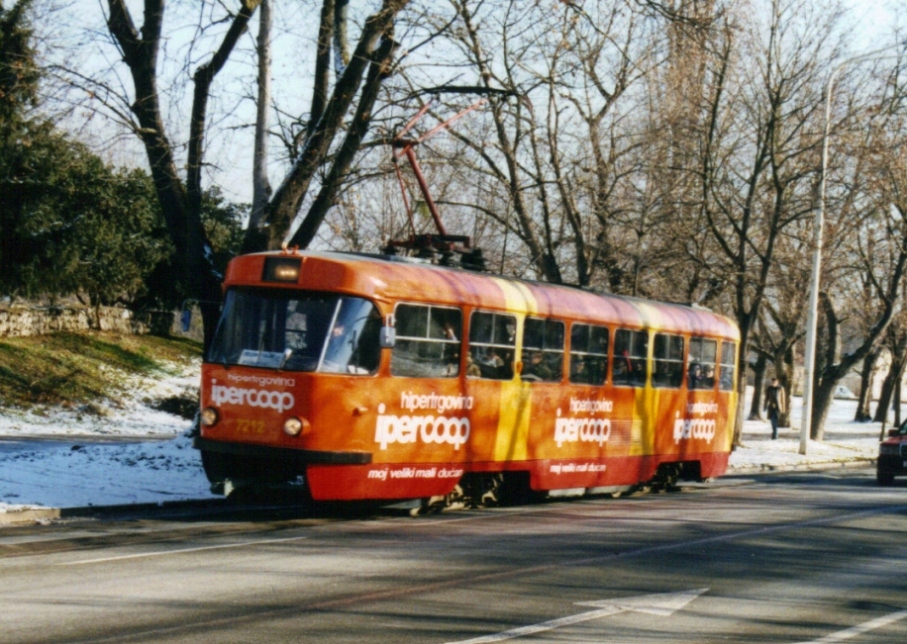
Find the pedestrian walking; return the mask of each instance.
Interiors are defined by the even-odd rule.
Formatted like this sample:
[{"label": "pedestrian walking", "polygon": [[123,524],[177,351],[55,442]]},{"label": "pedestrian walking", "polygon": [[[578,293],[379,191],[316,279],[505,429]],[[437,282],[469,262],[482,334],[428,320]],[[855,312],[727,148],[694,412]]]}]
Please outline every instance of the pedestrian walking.
[{"label": "pedestrian walking", "polygon": [[764,409],[767,413],[772,426],[772,440],[777,438],[779,418],[786,410],[786,401],[785,390],[780,384],[778,378],[773,378],[769,387],[765,390]]}]

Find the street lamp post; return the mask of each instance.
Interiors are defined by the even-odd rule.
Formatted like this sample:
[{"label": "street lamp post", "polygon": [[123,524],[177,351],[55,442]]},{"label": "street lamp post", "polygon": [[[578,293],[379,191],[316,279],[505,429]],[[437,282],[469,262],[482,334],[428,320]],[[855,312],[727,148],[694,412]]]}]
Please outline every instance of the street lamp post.
[{"label": "street lamp post", "polygon": [[799,454],[806,454],[812,419],[813,395],[813,382],[815,365],[818,298],[820,282],[821,261],[826,194],[827,173],[832,94],[835,79],[841,70],[847,65],[858,62],[893,57],[892,49],[907,45],[906,40],[896,45],[889,46],[844,59],[832,70],[827,82],[825,94],[825,114],[822,150],[819,203],[814,224],[814,248],[813,252],[804,362],[804,376]]}]

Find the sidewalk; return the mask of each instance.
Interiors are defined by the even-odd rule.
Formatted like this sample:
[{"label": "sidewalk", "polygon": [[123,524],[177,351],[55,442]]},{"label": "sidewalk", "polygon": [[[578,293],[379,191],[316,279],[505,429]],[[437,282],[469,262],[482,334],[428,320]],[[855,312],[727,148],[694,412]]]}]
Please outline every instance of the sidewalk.
[{"label": "sidewalk", "polygon": [[829,413],[822,442],[807,441],[806,455],[800,455],[800,424],[802,416],[802,399],[794,396],[792,403],[790,428],[780,428],[778,440],[771,440],[771,427],[768,421],[745,421],[741,446],[730,455],[729,474],[779,470],[791,470],[855,462],[869,462],[876,460],[881,429],[881,423],[857,423],[853,421],[858,401],[835,400]]}]

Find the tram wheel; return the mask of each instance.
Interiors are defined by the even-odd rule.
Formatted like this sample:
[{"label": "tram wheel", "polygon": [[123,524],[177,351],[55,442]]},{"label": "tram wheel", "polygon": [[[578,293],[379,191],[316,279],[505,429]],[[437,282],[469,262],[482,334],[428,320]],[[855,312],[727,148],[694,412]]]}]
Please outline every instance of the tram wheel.
[{"label": "tram wheel", "polygon": [[448,500],[446,496],[432,496],[434,497],[421,498],[419,507],[410,510],[410,516],[416,517],[419,516],[427,516],[441,513],[444,508],[448,506]]},{"label": "tram wheel", "polygon": [[485,475],[478,478],[473,488],[472,501],[473,505],[477,507],[488,507],[500,505],[501,493],[504,480],[503,474],[497,473],[498,474]]},{"label": "tram wheel", "polygon": [[676,491],[680,489],[677,484],[681,477],[683,469],[683,465],[679,463],[665,463],[660,465],[655,475],[650,483],[654,491],[661,492]]}]

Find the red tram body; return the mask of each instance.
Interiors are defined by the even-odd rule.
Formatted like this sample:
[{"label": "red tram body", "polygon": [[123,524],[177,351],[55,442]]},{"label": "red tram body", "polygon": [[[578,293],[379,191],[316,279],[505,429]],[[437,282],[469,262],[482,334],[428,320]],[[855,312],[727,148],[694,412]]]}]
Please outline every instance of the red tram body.
[{"label": "red tram body", "polygon": [[202,367],[200,435],[195,440],[211,483],[302,480],[315,500],[418,499],[448,495],[458,486],[488,491],[501,481],[519,481],[536,492],[614,490],[656,480],[705,479],[723,475],[728,463],[737,398],[736,385],[738,330],[729,319],[698,308],[594,293],[576,288],[510,279],[392,258],[330,253],[257,253],[232,260],[225,279],[226,299],[216,337]]}]

